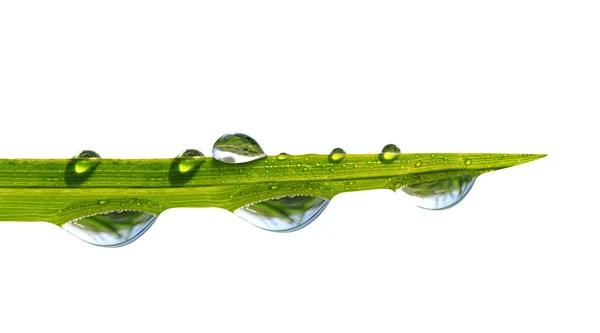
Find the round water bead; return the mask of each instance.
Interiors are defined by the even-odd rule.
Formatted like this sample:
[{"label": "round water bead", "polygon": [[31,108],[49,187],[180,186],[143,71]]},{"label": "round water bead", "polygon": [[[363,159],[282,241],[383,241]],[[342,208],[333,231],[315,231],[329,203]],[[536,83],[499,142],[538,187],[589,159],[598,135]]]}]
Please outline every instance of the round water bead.
[{"label": "round water bead", "polygon": [[240,133],[230,133],[222,136],[216,141],[213,147],[213,157],[221,162],[230,163],[245,163],[266,157],[266,155],[258,143],[248,135]]},{"label": "round water bead", "polygon": [[334,148],[331,152],[328,157],[329,161],[333,163],[341,162],[346,156],[346,152],[341,148]]},{"label": "round water bead", "polygon": [[449,178],[436,181],[417,184],[413,184],[403,187],[402,191],[417,199],[417,205],[422,208],[432,210],[439,210],[452,207],[459,203],[468,193],[471,189],[475,181],[476,177],[469,175],[464,175],[459,177]]},{"label": "round water bead", "polygon": [[287,196],[270,199],[251,204],[240,208],[235,211],[235,214],[254,225],[260,228],[267,230],[281,232],[289,232],[298,230],[308,225],[318,217],[329,203],[328,199],[316,196],[298,195],[294,196]]},{"label": "round water bead", "polygon": [[154,214],[142,211],[113,211],[105,213],[93,215],[73,220],[62,225],[62,228],[84,241],[94,245],[106,247],[117,247],[126,245],[138,239],[154,223],[158,216]]}]

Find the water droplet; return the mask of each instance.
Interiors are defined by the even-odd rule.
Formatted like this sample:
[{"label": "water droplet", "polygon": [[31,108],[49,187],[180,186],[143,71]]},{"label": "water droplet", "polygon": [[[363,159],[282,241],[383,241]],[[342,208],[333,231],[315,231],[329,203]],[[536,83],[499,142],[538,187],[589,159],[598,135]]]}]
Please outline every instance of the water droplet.
[{"label": "water droplet", "polygon": [[401,151],[396,145],[392,144],[388,144],[383,148],[381,154],[380,152],[379,159],[383,162],[390,162],[396,159],[400,156],[401,152]]},{"label": "water droplet", "polygon": [[416,198],[418,202],[418,206],[425,209],[436,210],[444,209],[452,207],[457,204],[467,195],[475,181],[476,177],[469,175],[463,175],[463,176],[439,180],[431,182],[409,185],[402,188],[404,192]]},{"label": "water droplet", "polygon": [[269,187],[272,191],[273,190],[279,189],[279,186],[277,185],[272,185]]},{"label": "water droplet", "polygon": [[65,171],[65,181],[69,187],[74,187],[79,186],[87,180],[91,176],[93,172],[101,162],[100,155],[93,151],[89,150],[83,150],[73,157],[69,162]]},{"label": "water droplet", "polygon": [[472,163],[471,159],[467,159],[463,162],[467,165],[470,165]]},{"label": "water droplet", "polygon": [[169,181],[174,186],[182,186],[190,180],[191,180],[198,170],[205,159],[203,159],[204,155],[199,151],[195,149],[187,149],[178,155],[171,164],[169,172]]},{"label": "water droplet", "polygon": [[63,224],[62,228],[66,230],[78,238],[91,244],[106,247],[117,247],[126,245],[138,239],[154,223],[158,216],[154,214],[142,211],[114,211],[106,213],[93,215],[74,220]]},{"label": "water droplet", "polygon": [[346,152],[341,148],[334,148],[329,155],[328,158],[331,163],[335,163],[340,162],[346,157]]},{"label": "water droplet", "polygon": [[254,139],[247,135],[240,133],[231,133],[229,134],[225,134],[216,141],[213,147],[213,157],[218,160],[227,163],[244,163],[256,160],[265,157],[266,155],[258,143]]},{"label": "water droplet", "polygon": [[235,210],[235,214],[254,225],[260,228],[267,230],[281,232],[289,232],[298,230],[308,225],[318,217],[329,203],[328,199],[322,197],[302,195],[296,195],[270,199],[245,206]]},{"label": "water droplet", "polygon": [[290,155],[286,153],[282,152],[283,153],[280,153],[277,157],[278,160],[283,161],[287,159]]},{"label": "water droplet", "polygon": [[196,168],[200,165],[202,160],[199,160],[198,157],[205,157],[200,151],[193,149],[188,149],[178,155],[177,159],[178,161],[178,170],[182,173],[186,173],[191,171]]},{"label": "water droplet", "polygon": [[422,164],[422,162],[420,161],[416,162],[415,165],[416,167],[420,167]]}]

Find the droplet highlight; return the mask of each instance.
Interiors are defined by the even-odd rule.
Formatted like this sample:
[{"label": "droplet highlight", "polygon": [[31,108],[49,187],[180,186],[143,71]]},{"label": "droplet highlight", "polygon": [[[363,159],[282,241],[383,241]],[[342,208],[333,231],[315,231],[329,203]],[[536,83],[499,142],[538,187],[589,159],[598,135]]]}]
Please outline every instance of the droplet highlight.
[{"label": "droplet highlight", "polygon": [[283,161],[287,159],[290,155],[286,153],[283,152],[281,153],[277,156],[277,158],[279,161]]},{"label": "droplet highlight", "polygon": [[302,195],[297,195],[293,196],[287,196],[270,199],[245,206],[235,210],[235,214],[254,225],[260,228],[271,231],[280,232],[290,232],[298,230],[306,226],[316,219],[328,205],[329,200],[323,197]]},{"label": "droplet highlight", "polygon": [[118,247],[126,245],[138,239],[143,233],[147,231],[156,220],[158,215],[142,211],[113,211],[85,217],[68,222],[62,225],[62,228],[85,242],[95,245],[105,247]]},{"label": "droplet highlight", "polygon": [[464,199],[471,189],[477,177],[469,175],[463,175],[463,176],[439,180],[437,181],[409,185],[402,188],[402,191],[415,198],[416,198],[418,207],[430,210],[438,210],[450,208],[454,206]]},{"label": "droplet highlight", "polygon": [[342,161],[346,156],[347,155],[345,151],[341,148],[334,148],[329,155],[328,158],[331,163],[338,163]]},{"label": "droplet highlight", "polygon": [[383,148],[381,154],[380,152],[379,159],[383,162],[391,162],[399,157],[401,153],[401,150],[394,144],[388,144]]},{"label": "droplet highlight", "polygon": [[213,157],[218,160],[225,163],[245,163],[266,157],[266,155],[258,143],[248,135],[240,133],[231,133],[229,134],[225,134],[216,141],[213,147]]},{"label": "droplet highlight", "polygon": [[72,158],[67,165],[65,172],[65,182],[70,187],[76,187],[82,184],[90,177],[101,161],[100,155],[91,150],[83,150]]}]

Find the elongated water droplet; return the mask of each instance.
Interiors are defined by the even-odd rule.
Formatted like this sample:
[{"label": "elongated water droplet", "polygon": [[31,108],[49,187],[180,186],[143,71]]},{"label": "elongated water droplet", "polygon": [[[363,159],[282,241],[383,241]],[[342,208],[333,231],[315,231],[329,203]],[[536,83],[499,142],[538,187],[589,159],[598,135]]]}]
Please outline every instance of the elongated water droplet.
[{"label": "elongated water droplet", "polygon": [[277,157],[277,158],[279,161],[283,161],[287,159],[290,155],[284,152],[280,153]]},{"label": "elongated water droplet", "polygon": [[340,162],[346,157],[346,152],[341,148],[334,148],[329,155],[328,158],[331,163],[335,163]]},{"label": "elongated water droplet", "polygon": [[67,185],[73,187],[81,185],[84,182],[91,176],[93,172],[100,163],[101,162],[100,155],[93,151],[89,150],[83,150],[73,157],[69,162],[65,171],[65,181]]},{"label": "elongated water droplet", "polygon": [[289,232],[298,230],[308,225],[318,217],[329,203],[329,199],[315,196],[297,195],[295,196],[288,196],[270,199],[245,206],[236,210],[235,214],[254,225],[260,228],[267,230],[281,232]]},{"label": "elongated water droplet", "polygon": [[400,156],[401,152],[401,151],[396,145],[392,144],[387,144],[382,150],[381,154],[379,155],[379,159],[383,162],[390,162],[396,159]]},{"label": "elongated water droplet", "polygon": [[188,182],[196,173],[205,159],[201,158],[205,156],[199,151],[195,149],[187,149],[177,156],[172,163],[170,168],[169,175],[169,180],[173,186],[181,186]]},{"label": "elongated water droplet", "polygon": [[258,143],[254,139],[247,135],[240,133],[231,133],[229,134],[225,134],[216,141],[213,147],[213,157],[218,160],[227,163],[244,163],[256,160],[265,157],[266,155]]},{"label": "elongated water droplet", "polygon": [[100,214],[85,217],[68,222],[62,225],[62,228],[84,241],[94,245],[106,247],[117,247],[126,245],[138,239],[154,223],[158,216],[154,214],[142,211],[114,211],[106,213]]},{"label": "elongated water droplet", "polygon": [[401,188],[404,192],[416,198],[417,198],[418,206],[425,209],[436,210],[444,209],[452,207],[457,204],[467,195],[475,181],[476,177],[468,175],[445,179],[436,181],[418,184],[414,184]]}]

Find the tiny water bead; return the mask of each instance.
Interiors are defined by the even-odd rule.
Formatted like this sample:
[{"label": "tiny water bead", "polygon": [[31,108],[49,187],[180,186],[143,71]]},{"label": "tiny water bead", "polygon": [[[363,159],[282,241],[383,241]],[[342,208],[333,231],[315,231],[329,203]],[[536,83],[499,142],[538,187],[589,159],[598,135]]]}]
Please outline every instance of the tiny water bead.
[{"label": "tiny water bead", "polygon": [[198,159],[198,157],[204,157],[204,155],[199,151],[195,149],[188,149],[178,155],[177,160],[179,161],[178,166],[178,170],[182,173],[186,173],[191,171],[196,168],[201,164],[201,160]]},{"label": "tiny water bead", "polygon": [[283,152],[281,153],[277,156],[277,158],[280,162],[281,161],[285,161],[290,155],[286,153]]},{"label": "tiny water bead", "polygon": [[400,156],[401,152],[401,150],[394,144],[387,144],[382,150],[382,151],[379,156],[380,160],[384,162],[390,162],[396,159]]},{"label": "tiny water bead", "polygon": [[235,210],[235,214],[254,225],[265,230],[280,232],[289,232],[298,230],[306,226],[316,219],[328,205],[329,200],[323,197],[303,195],[296,195],[294,196],[287,196],[270,199],[245,206]]},{"label": "tiny water bead", "polygon": [[437,181],[409,185],[402,188],[405,193],[416,198],[418,206],[425,209],[436,210],[446,209],[452,207],[460,202],[470,191],[475,181],[476,177],[471,175],[462,175],[464,176],[444,179]]},{"label": "tiny water bead", "polygon": [[331,163],[337,163],[342,161],[346,156],[346,152],[341,148],[334,148],[329,155],[328,158]]},{"label": "tiny water bead", "polygon": [[154,223],[158,216],[154,214],[142,211],[113,211],[105,213],[98,214],[85,217],[68,222],[62,225],[62,228],[85,242],[95,245],[105,247],[117,247],[126,245],[138,239]]},{"label": "tiny water bead", "polygon": [[169,172],[169,180],[172,185],[177,186],[182,186],[190,180],[196,173],[200,167],[204,160],[205,159],[200,159],[205,156],[199,151],[195,149],[187,149],[178,155],[171,164]]},{"label": "tiny water bead", "polygon": [[93,151],[89,150],[83,150],[77,154],[74,158],[79,160],[76,162],[74,170],[76,173],[81,174],[85,173],[95,166],[99,162],[96,159],[100,158],[100,155]]},{"label": "tiny water bead", "polygon": [[213,157],[218,160],[225,163],[245,163],[266,157],[266,155],[258,143],[248,135],[240,133],[230,133],[222,136],[216,141],[213,147]]},{"label": "tiny water bead", "polygon": [[82,150],[70,160],[65,171],[65,181],[69,187],[73,187],[78,186],[85,182],[91,175],[96,168],[101,162],[100,155],[95,152],[91,150]]}]

